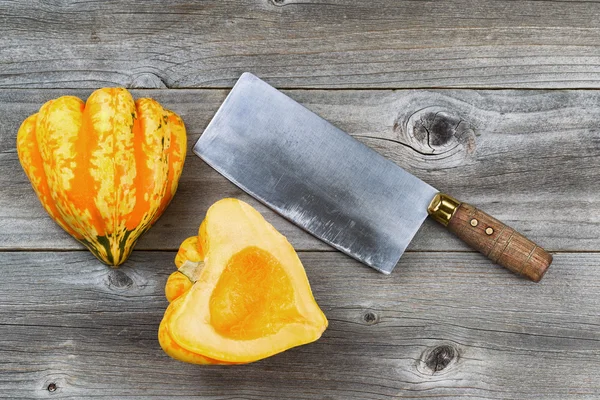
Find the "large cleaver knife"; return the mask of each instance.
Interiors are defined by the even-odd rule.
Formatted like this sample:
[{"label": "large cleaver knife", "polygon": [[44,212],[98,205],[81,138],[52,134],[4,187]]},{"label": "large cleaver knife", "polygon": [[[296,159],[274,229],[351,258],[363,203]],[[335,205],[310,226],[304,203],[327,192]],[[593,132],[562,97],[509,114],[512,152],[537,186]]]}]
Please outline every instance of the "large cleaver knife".
[{"label": "large cleaver knife", "polygon": [[497,263],[536,282],[540,280],[552,261],[550,254],[511,228],[476,208],[440,192],[342,131],[250,73],[243,73],[194,147],[194,152],[208,164],[245,191],[280,214],[330,245],[383,273],[389,274],[428,215],[445,226],[465,242]]}]

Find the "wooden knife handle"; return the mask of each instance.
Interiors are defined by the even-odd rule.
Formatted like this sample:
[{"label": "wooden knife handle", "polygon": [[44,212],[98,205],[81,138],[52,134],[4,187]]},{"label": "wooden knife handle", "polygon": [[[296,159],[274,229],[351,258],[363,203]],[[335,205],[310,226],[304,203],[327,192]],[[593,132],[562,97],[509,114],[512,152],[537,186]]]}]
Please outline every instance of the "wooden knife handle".
[{"label": "wooden knife handle", "polygon": [[496,263],[535,282],[539,282],[552,262],[552,255],[510,227],[471,205],[459,202],[449,196],[442,194],[438,194],[429,207],[429,211],[433,218],[444,225],[472,248],[480,252]]}]

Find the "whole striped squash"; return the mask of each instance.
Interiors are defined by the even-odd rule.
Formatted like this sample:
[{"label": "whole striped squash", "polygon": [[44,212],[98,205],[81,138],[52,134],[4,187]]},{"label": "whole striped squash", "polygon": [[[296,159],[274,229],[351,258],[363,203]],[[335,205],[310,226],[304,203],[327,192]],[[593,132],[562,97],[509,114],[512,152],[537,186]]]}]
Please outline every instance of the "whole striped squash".
[{"label": "whole striped squash", "polygon": [[17,138],[17,149],[20,162],[44,208],[60,226],[89,249],[95,256],[108,265],[118,266],[128,258],[137,240],[160,217],[175,194],[186,155],[186,130],[181,118],[152,99],[144,98],[134,101],[130,93],[124,88],[105,88],[94,91],[85,103],[77,97],[65,96],[47,102],[40,108],[39,112],[27,118],[20,127]]}]

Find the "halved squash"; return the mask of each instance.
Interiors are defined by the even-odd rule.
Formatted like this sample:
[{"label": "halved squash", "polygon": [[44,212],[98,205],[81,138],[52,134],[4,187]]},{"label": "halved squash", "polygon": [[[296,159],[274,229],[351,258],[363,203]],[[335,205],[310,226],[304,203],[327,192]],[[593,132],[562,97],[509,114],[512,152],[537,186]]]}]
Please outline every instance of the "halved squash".
[{"label": "halved squash", "polygon": [[[291,244],[252,207],[237,199],[224,199],[211,206],[199,230],[199,236],[185,239],[176,258],[176,265],[181,269],[169,277],[166,287],[167,298],[171,301],[159,328],[159,341],[165,352],[174,358],[191,363],[245,363],[255,361],[318,339],[327,326],[327,320],[314,299],[304,269]],[[194,280],[193,284],[181,271]]]}]

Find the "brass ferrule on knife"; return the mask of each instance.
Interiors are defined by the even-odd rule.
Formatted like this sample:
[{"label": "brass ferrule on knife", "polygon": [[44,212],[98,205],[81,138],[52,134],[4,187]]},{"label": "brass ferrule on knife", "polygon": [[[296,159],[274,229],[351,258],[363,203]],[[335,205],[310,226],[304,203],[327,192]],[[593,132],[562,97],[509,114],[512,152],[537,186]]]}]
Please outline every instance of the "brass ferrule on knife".
[{"label": "brass ferrule on knife", "polygon": [[462,203],[450,196],[446,194],[441,193],[437,193],[430,203],[428,207],[428,212],[431,217],[438,222],[447,227],[450,221],[450,220],[460,205]]}]

